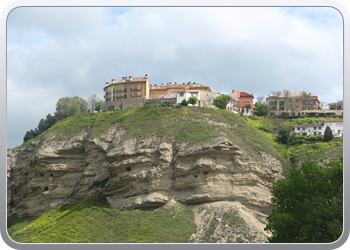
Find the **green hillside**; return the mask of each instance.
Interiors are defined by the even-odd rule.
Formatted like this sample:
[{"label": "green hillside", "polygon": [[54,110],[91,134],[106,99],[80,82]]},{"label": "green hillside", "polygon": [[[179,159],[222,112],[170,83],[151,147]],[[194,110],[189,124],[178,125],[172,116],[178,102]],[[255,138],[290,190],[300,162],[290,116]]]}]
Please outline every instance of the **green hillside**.
[{"label": "green hillside", "polygon": [[54,134],[57,140],[71,138],[85,128],[90,128],[90,136],[95,137],[104,132],[118,122],[127,132],[128,137],[146,138],[150,136],[156,136],[162,141],[171,143],[182,142],[186,142],[190,145],[198,142],[217,137],[226,137],[248,154],[254,158],[258,157],[257,151],[264,151],[279,159],[287,166],[288,163],[281,153],[283,150],[280,146],[274,142],[273,137],[267,135],[265,132],[253,127],[242,117],[227,110],[220,110],[208,108],[186,107],[182,106],[172,107],[160,107],[152,106],[142,108],[96,113],[85,113],[74,117],[70,117],[57,123],[41,135],[23,144],[19,147],[27,147],[34,140],[36,140],[48,134]]},{"label": "green hillside", "polygon": [[188,238],[196,229],[193,219],[193,212],[191,209],[179,204],[179,208],[167,210],[162,207],[156,210],[152,211],[132,210],[134,211],[122,211],[111,208],[107,201],[104,197],[93,197],[75,205],[70,205],[60,206],[49,212],[35,218],[20,219],[15,215],[11,215],[8,219],[8,232],[11,238],[17,242],[34,243],[135,243],[183,243],[188,242]]}]

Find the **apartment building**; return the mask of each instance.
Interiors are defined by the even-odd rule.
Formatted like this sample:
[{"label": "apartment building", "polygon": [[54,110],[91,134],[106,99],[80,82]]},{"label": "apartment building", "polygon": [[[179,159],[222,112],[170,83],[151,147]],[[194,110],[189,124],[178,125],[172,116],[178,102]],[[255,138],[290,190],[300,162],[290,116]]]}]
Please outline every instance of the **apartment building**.
[{"label": "apartment building", "polygon": [[[144,99],[145,100],[149,98],[149,82],[147,74],[143,77],[139,77],[133,78],[132,76],[126,77],[122,77],[122,80],[116,82],[113,78],[111,83],[107,82],[104,88],[105,95],[104,96],[105,102],[103,106],[103,111],[123,109],[127,107],[130,108],[135,108],[143,105],[139,103],[144,103]],[[139,99],[139,101],[134,101]]]},{"label": "apartment building", "polygon": [[288,112],[293,113],[314,110],[312,111],[322,110],[322,103],[319,101],[317,96],[310,95],[312,93],[307,94],[306,92],[287,92],[283,94],[279,93],[271,96],[270,95],[266,98],[266,102],[269,108],[271,115],[276,115],[282,113],[286,113]]}]

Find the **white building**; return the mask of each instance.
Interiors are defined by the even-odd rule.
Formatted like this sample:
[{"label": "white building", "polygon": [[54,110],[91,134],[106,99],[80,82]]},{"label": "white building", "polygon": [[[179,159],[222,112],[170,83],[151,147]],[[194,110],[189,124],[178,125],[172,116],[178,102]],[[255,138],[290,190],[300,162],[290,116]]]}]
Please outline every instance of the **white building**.
[{"label": "white building", "polygon": [[324,132],[327,126],[329,126],[331,129],[333,133],[334,137],[342,137],[343,135],[343,120],[325,120],[324,123]]},{"label": "white building", "polygon": [[298,124],[293,128],[292,133],[296,133],[297,135],[301,135],[306,134],[307,136],[312,135],[322,135],[323,137],[326,127],[328,126],[330,127],[333,133],[334,137],[342,137],[343,135],[343,120],[326,120],[322,123],[306,124]]}]

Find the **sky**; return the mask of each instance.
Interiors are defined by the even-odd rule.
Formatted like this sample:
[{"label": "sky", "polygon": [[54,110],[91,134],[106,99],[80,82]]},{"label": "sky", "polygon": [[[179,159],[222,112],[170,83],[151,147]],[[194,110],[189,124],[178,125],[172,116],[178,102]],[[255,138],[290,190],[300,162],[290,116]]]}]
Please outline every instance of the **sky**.
[{"label": "sky", "polygon": [[118,81],[125,76],[141,77],[147,74],[151,85],[157,84],[193,82],[209,86],[212,91],[228,94],[235,90],[251,93],[256,97],[262,96],[266,98],[270,91],[285,90],[310,93],[318,96],[320,102],[329,103],[343,99],[343,20],[340,12],[330,7],[165,7],[106,8],[101,7],[18,7],[10,12],[7,21],[7,148],[13,148],[22,144],[26,131],[36,128],[41,118],[45,118],[48,113],[54,114],[58,98],[78,96],[86,99],[91,94],[95,94],[102,100],[105,83],[114,79]]}]

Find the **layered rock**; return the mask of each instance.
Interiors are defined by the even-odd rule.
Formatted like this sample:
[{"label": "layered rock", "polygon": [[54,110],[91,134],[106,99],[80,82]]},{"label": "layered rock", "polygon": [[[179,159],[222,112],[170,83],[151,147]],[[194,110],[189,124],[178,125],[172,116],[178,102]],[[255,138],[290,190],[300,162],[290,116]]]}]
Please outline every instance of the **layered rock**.
[{"label": "layered rock", "polygon": [[[75,203],[94,195],[105,195],[112,207],[119,209],[155,209],[173,200],[193,207],[196,214],[196,221],[205,221],[210,224],[214,218],[224,218],[226,211],[231,211],[247,228],[252,227],[257,237],[236,236],[219,237],[229,226],[217,223],[216,234],[211,238],[213,242],[247,241],[262,242],[266,237],[262,229],[266,223],[265,219],[272,209],[270,190],[273,182],[283,180],[281,163],[275,158],[263,152],[259,152],[259,157],[254,160],[227,138],[221,137],[191,145],[184,143],[165,143],[155,136],[143,139],[129,138],[121,126],[117,124],[108,131],[95,138],[91,138],[89,127],[69,140],[55,140],[52,135],[47,135],[25,148],[9,151],[7,156],[8,170],[8,214],[16,213],[20,216],[37,216],[61,204]],[[200,223],[198,223],[199,232],[191,237],[191,242],[201,242],[205,237],[201,234]],[[222,205],[226,208],[213,210],[208,208]],[[206,216],[199,211],[200,207],[208,212]]]}]

